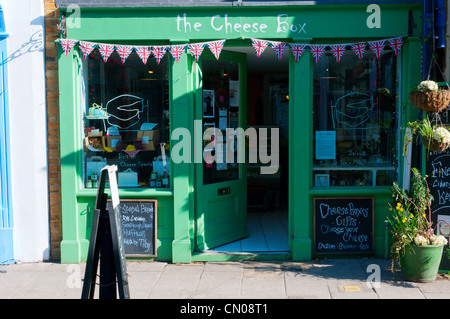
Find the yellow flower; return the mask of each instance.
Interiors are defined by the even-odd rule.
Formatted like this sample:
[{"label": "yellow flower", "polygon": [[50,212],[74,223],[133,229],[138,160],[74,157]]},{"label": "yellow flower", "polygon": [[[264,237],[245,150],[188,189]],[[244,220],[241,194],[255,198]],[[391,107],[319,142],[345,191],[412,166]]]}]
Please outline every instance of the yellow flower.
[{"label": "yellow flower", "polygon": [[426,218],[426,215],[424,213],[423,216],[422,214],[423,218]]},{"label": "yellow flower", "polygon": [[390,206],[389,211],[392,211],[392,207],[391,208]]},{"label": "yellow flower", "polygon": [[402,208],[400,208],[400,212],[403,212],[404,209]]},{"label": "yellow flower", "polygon": [[397,203],[397,207],[401,206],[401,203]]},{"label": "yellow flower", "polygon": [[412,213],[411,216],[410,214],[411,218],[414,218],[414,215]]},{"label": "yellow flower", "polygon": [[405,223],[407,219],[405,217],[402,221],[402,223]]}]

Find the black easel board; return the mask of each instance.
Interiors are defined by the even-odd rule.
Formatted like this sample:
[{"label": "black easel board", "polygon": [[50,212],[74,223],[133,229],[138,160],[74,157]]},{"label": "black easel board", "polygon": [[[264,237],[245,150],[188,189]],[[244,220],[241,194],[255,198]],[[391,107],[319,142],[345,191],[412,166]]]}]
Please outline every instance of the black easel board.
[{"label": "black easel board", "polygon": [[[99,295],[100,299],[116,299],[116,289],[118,290],[120,299],[129,299],[129,293],[128,280],[126,268],[126,263],[121,224],[121,218],[119,208],[120,201],[118,193],[117,179],[116,174],[117,170],[117,166],[107,166],[101,170],[99,185],[94,212],[88,253],[82,292],[82,299],[93,299],[95,290],[98,264],[100,260],[100,284]],[[107,210],[107,199],[108,195],[105,192],[105,186],[107,177],[110,185],[112,209]]]},{"label": "black easel board", "polygon": [[[120,214],[122,219],[121,223],[125,255],[131,257],[156,257],[157,255],[156,243],[157,233],[157,200],[145,199],[127,199],[120,201],[119,208]],[[109,200],[107,205],[108,209],[112,209],[112,202]]]},{"label": "black easel board", "polygon": [[325,254],[329,255],[344,254],[373,254],[373,237],[374,199],[371,197],[328,197],[326,198],[314,198],[314,250],[315,254]]}]

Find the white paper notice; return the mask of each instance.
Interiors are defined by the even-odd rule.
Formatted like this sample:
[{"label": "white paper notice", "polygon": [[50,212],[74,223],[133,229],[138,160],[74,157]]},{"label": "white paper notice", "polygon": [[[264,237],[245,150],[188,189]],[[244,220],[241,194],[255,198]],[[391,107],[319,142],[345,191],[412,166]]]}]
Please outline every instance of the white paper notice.
[{"label": "white paper notice", "polygon": [[316,149],[316,154],[315,158],[318,160],[336,159],[336,131],[316,131],[316,141],[315,145]]}]

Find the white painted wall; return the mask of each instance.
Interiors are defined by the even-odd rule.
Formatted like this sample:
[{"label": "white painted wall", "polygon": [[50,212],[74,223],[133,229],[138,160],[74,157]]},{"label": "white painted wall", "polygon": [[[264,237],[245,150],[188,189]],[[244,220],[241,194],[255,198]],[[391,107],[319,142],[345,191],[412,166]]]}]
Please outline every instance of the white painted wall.
[{"label": "white painted wall", "polygon": [[44,45],[45,41],[44,26],[44,5],[42,0],[0,0],[4,13],[7,34],[9,32],[8,45],[9,103],[10,121],[12,199],[15,239],[15,257],[17,261],[26,262],[48,260],[50,252],[49,235],[48,179],[47,158],[46,96],[45,83],[45,60]]}]

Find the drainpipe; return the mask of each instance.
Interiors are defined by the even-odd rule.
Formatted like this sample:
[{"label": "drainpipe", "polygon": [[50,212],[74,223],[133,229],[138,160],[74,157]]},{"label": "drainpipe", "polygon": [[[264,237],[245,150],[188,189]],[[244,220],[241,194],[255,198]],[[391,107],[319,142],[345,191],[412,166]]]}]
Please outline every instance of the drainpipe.
[{"label": "drainpipe", "polygon": [[432,58],[432,51],[434,39],[434,23],[433,0],[423,0],[422,15],[422,79],[426,80],[430,74],[431,68],[430,69]]},{"label": "drainpipe", "polygon": [[446,19],[445,0],[436,0],[435,7],[435,36],[436,34],[435,42],[435,47],[438,48],[445,48],[445,31]]}]

